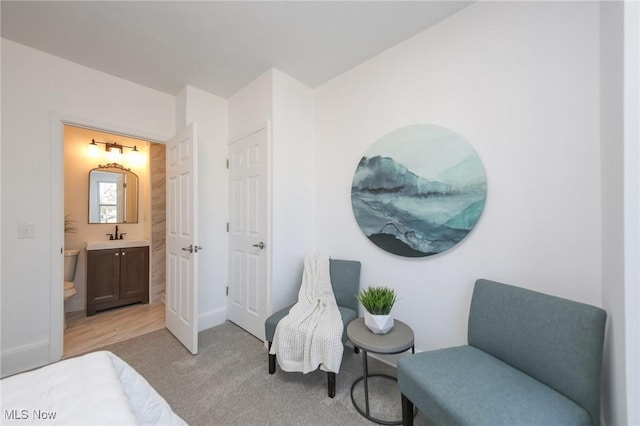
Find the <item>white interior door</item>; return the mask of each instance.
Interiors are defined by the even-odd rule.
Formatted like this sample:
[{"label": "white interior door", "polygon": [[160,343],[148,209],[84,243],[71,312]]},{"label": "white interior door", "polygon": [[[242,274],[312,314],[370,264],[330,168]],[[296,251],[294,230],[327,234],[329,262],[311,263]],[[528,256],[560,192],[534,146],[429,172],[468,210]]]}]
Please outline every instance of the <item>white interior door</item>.
[{"label": "white interior door", "polygon": [[268,240],[269,208],[269,185],[268,130],[264,128],[232,143],[229,147],[229,216],[230,220],[229,233],[229,281],[228,314],[229,320],[235,323],[257,337],[264,340],[264,322],[266,318],[267,306],[268,261],[270,244]]},{"label": "white interior door", "polygon": [[167,143],[166,156],[167,203],[166,258],[166,326],[191,353],[196,354],[198,349],[197,301],[198,297],[197,254],[201,248],[197,246],[198,227],[197,190],[197,162],[195,154],[197,148],[195,124],[190,124]]}]

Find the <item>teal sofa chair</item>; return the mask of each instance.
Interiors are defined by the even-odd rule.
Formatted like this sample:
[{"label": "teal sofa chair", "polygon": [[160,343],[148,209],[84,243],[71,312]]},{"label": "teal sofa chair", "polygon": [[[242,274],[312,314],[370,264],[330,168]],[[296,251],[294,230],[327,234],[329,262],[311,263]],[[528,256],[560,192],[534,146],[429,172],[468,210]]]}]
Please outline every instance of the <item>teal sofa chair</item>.
[{"label": "teal sofa chair", "polygon": [[475,283],[468,321],[468,345],[429,351],[401,358],[398,363],[398,380],[402,401],[403,425],[413,425],[414,406],[436,425],[511,426],[524,425],[595,426],[600,424],[601,370],[606,312],[600,308],[521,288],[482,279]]},{"label": "teal sofa chair", "polygon": [[[329,263],[331,284],[342,319],[343,327],[342,342],[345,344],[347,339],[346,328],[349,323],[358,317],[358,302],[356,296],[359,292],[361,263],[357,261],[333,259],[330,259]],[[293,304],[272,314],[265,322],[265,337],[268,343],[268,348],[270,349],[278,322],[288,314]],[[327,372],[327,379],[328,395],[331,399],[335,396],[336,376],[334,372]],[[268,354],[268,370],[269,374],[274,374],[276,370],[276,355]]]}]

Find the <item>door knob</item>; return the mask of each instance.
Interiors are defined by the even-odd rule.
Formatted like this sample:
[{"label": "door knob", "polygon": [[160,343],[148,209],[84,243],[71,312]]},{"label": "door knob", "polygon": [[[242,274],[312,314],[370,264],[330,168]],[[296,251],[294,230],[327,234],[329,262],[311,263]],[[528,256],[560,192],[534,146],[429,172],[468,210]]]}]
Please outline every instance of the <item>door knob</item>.
[{"label": "door knob", "polygon": [[264,242],[261,241],[261,242],[257,244],[253,244],[253,247],[256,247],[262,249],[260,250],[264,249],[265,245]]},{"label": "door knob", "polygon": [[201,250],[204,248],[200,246],[196,246],[190,245],[187,247],[183,247],[182,249],[183,251],[187,251],[191,253],[199,253],[197,252]]}]

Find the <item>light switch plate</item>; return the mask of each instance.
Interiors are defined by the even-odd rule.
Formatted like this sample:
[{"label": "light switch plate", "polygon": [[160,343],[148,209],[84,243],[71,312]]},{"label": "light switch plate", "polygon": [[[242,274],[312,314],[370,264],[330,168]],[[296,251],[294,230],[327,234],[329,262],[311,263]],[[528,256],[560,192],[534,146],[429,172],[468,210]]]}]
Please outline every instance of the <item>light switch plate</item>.
[{"label": "light switch plate", "polygon": [[18,234],[18,238],[23,239],[34,239],[35,237],[35,225],[33,224],[21,224],[19,225]]}]

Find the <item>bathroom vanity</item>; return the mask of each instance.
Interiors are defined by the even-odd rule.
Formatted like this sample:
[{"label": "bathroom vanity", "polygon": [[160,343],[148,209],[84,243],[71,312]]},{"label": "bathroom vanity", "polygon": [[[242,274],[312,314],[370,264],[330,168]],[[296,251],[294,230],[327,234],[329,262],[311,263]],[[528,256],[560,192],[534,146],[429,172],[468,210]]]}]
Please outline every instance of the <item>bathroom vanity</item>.
[{"label": "bathroom vanity", "polygon": [[97,311],[137,303],[149,303],[149,242],[145,240],[116,240],[114,241],[101,241],[87,244],[87,305],[86,310],[88,316],[95,315]]}]

